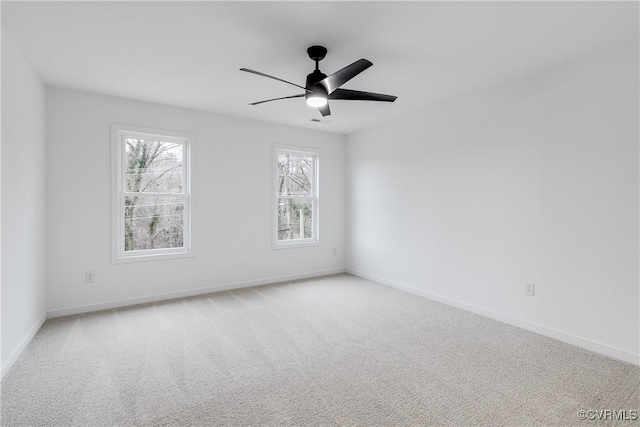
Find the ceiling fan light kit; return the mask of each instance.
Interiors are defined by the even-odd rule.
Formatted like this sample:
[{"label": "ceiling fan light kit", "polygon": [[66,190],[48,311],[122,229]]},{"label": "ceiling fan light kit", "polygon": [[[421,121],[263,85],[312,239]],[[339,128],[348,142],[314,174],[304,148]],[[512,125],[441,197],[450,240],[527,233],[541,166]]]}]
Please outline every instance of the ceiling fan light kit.
[{"label": "ceiling fan light kit", "polygon": [[315,94],[306,94],[306,104],[312,107],[322,107],[328,104],[328,100],[326,96],[322,96],[314,93]]},{"label": "ceiling fan light kit", "polygon": [[344,89],[339,89],[343,84],[373,65],[369,60],[361,59],[345,67],[329,76],[327,76],[319,70],[319,62],[327,55],[327,49],[322,46],[312,46],[307,49],[308,57],[315,62],[315,70],[307,75],[305,87],[276,77],[246,68],[242,68],[239,70],[280,81],[304,89],[305,93],[301,94],[255,102],[248,105],[255,105],[278,100],[304,97],[307,105],[317,108],[323,116],[331,115],[328,100],[351,100],[393,102],[398,98],[396,96]]}]

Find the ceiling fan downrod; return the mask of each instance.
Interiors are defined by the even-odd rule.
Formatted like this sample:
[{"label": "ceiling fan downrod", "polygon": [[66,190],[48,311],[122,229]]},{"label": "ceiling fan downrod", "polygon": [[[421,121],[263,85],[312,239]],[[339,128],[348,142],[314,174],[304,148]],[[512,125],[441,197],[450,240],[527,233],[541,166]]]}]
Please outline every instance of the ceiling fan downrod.
[{"label": "ceiling fan downrod", "polygon": [[309,56],[311,60],[315,61],[315,70],[319,72],[319,61],[323,60],[327,54],[327,50],[324,46],[317,46],[312,46],[307,49],[308,56]]}]

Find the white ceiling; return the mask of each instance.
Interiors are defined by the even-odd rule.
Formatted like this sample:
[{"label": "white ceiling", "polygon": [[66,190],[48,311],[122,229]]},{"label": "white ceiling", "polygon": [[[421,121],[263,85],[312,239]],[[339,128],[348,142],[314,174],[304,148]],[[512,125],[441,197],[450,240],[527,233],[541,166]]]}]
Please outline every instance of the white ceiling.
[{"label": "white ceiling", "polygon": [[[638,41],[638,3],[598,2],[401,2],[2,2],[2,24],[47,84],[338,133],[347,134],[448,99],[626,43]],[[313,123],[309,119],[322,117],[300,99],[285,100],[249,107],[249,102],[301,93],[299,89],[279,82],[239,71],[243,66],[303,85],[314,64],[306,55],[307,46],[321,44],[328,48],[328,55],[319,68],[328,75],[362,57],[375,64],[343,87],[399,96],[394,104],[351,101],[332,101],[331,124]]]}]

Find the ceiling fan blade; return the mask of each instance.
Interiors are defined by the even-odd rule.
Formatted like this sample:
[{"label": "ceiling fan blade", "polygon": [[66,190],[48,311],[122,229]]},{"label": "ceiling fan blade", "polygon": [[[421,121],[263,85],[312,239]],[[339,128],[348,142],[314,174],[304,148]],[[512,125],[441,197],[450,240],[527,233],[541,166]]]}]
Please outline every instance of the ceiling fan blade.
[{"label": "ceiling fan blade", "polygon": [[242,71],[250,73],[269,78],[289,84],[300,88],[305,90],[307,92],[311,92],[311,91],[304,87],[276,77],[263,73],[253,70],[245,68],[241,68],[240,71]]},{"label": "ceiling fan blade", "polygon": [[295,95],[283,97],[272,99],[265,100],[257,102],[251,103],[248,105],[256,105],[272,101],[279,100],[294,98],[304,97],[306,95],[304,94],[298,94],[300,95]]},{"label": "ceiling fan blade", "polygon": [[351,100],[374,101],[393,102],[398,98],[395,96],[375,93],[344,89],[338,89],[329,95],[329,99]]},{"label": "ceiling fan blade", "polygon": [[321,113],[323,117],[327,116],[331,114],[329,104],[327,103],[326,105],[322,107],[318,107],[319,112]]},{"label": "ceiling fan blade", "polygon": [[342,85],[374,64],[365,59],[360,59],[327,77],[319,82],[317,83],[324,87],[329,95],[332,93]]}]

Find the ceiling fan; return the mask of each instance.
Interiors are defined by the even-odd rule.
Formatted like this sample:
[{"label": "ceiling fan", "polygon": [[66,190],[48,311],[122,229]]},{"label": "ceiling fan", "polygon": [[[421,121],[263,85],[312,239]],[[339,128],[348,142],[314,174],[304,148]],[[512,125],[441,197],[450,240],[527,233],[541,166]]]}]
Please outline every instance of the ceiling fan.
[{"label": "ceiling fan", "polygon": [[372,101],[393,102],[398,98],[395,96],[340,88],[343,84],[373,65],[369,60],[361,59],[328,76],[319,71],[319,62],[326,57],[327,49],[322,46],[311,46],[307,50],[310,59],[315,61],[315,70],[307,76],[305,87],[279,78],[246,68],[241,68],[240,70],[276,80],[304,89],[305,93],[301,94],[265,100],[248,104],[255,105],[278,100],[305,97],[306,103],[312,107],[316,107],[323,116],[331,115],[328,100],[349,100]]}]

